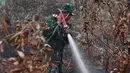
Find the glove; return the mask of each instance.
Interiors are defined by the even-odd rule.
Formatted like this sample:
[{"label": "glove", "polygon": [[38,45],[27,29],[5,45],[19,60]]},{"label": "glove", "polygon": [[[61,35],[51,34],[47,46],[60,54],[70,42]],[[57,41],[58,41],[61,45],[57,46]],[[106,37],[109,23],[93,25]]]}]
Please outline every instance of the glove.
[{"label": "glove", "polygon": [[63,28],[65,33],[69,33],[70,32],[68,24],[67,26],[66,24]]}]

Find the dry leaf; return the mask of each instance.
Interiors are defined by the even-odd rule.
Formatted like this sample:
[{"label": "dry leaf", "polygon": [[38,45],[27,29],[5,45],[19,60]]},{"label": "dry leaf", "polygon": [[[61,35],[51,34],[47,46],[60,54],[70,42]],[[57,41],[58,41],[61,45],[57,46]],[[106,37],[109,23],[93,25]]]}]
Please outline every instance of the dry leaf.
[{"label": "dry leaf", "polygon": [[21,51],[17,51],[18,55],[22,58],[26,57],[25,56],[25,54]]},{"label": "dry leaf", "polygon": [[17,65],[19,65],[19,63],[20,62],[16,61],[12,64]]}]

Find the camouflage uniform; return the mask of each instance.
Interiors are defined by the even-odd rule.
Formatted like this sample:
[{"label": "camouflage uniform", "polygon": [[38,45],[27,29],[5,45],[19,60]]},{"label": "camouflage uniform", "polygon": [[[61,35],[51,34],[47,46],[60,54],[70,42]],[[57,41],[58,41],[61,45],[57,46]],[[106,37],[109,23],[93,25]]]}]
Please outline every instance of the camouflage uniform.
[{"label": "camouflage uniform", "polygon": [[[66,29],[67,31],[69,26],[66,28],[64,28],[62,20],[62,17],[60,20],[60,16],[58,19],[58,14],[60,13],[50,16],[46,17],[45,20],[48,27],[48,28],[43,29],[43,34],[45,38],[47,41],[46,43],[50,45],[54,51],[52,55],[52,60],[56,65],[57,66],[58,66],[59,73],[60,73],[64,72],[62,71],[63,69],[62,70],[63,65],[62,67],[63,63],[62,59],[63,57],[63,50],[64,46],[68,43]],[[61,9],[61,10],[65,16],[65,14],[68,14],[68,16],[72,15],[72,6],[69,4],[64,4]],[[67,19],[66,20],[67,22]]]}]

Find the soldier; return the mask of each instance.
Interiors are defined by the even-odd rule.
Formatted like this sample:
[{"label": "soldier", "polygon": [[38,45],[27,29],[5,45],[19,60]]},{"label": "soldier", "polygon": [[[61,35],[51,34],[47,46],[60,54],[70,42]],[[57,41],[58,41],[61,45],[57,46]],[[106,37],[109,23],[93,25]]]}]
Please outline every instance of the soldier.
[{"label": "soldier", "polygon": [[47,28],[43,29],[43,35],[47,41],[45,42],[48,44],[53,48],[54,52],[52,56],[52,59],[55,63],[56,61],[56,63],[58,67],[59,73],[63,73],[62,69],[63,61],[62,62],[63,54],[63,50],[64,46],[68,43],[67,36],[67,34],[69,30],[69,24],[66,23],[66,21],[68,21],[72,15],[74,15],[72,12],[73,10],[71,5],[67,3],[66,3],[60,8],[62,9],[58,9],[58,13],[56,14],[51,15],[53,16],[49,16],[45,18],[45,21],[47,25]]}]

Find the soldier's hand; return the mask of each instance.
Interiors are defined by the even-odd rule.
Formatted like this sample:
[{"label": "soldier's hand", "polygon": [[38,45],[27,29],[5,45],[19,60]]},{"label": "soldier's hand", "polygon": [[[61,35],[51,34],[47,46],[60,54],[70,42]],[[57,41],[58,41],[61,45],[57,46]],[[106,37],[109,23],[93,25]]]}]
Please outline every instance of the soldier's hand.
[{"label": "soldier's hand", "polygon": [[69,33],[70,32],[69,27],[70,26],[66,25],[64,27],[64,31],[65,33]]}]

